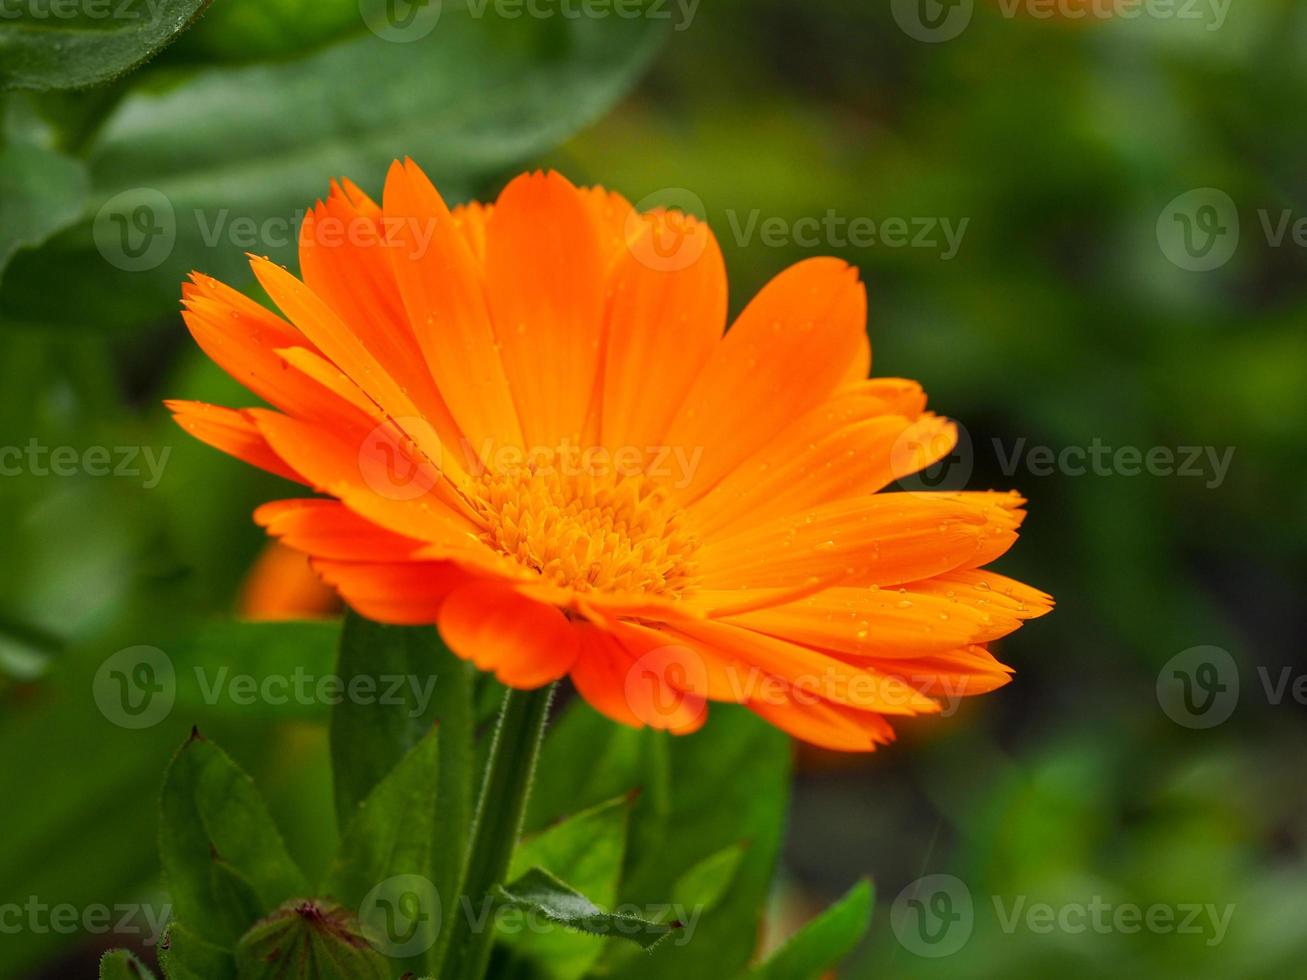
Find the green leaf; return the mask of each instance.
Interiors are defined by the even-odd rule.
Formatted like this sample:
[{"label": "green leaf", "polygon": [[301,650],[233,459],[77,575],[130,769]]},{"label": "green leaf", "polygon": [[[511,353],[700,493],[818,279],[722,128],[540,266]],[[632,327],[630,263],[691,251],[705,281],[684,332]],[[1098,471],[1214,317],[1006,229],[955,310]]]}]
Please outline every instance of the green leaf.
[{"label": "green leaf", "polygon": [[[785,735],[741,707],[714,704],[705,728],[691,736],[655,738],[649,743],[665,750],[666,758],[651,753],[643,763],[644,774],[656,783],[665,765],[668,788],[664,800],[643,793],[633,814],[631,860],[621,888],[621,902],[649,908],[675,894],[682,875],[724,849],[748,841],[725,893],[710,907],[685,909],[686,931],[657,949],[652,956],[621,962],[622,980],[660,980],[668,976],[733,976],[748,965],[763,915],[782,835],[790,771],[790,751]],[[605,970],[621,952],[615,945],[600,967]]]},{"label": "green leaf", "polygon": [[376,885],[392,876],[404,874],[426,875],[430,869],[437,809],[437,781],[439,761],[438,729],[433,728],[372,791],[364,802],[358,806],[342,837],[338,854],[320,891],[355,908]]},{"label": "green leaf", "polygon": [[33,325],[128,327],[175,314],[181,280],[195,268],[241,287],[253,282],[244,254],[249,250],[291,265],[300,217],[336,176],[347,175],[377,193],[391,160],[412,155],[452,201],[467,196],[487,179],[556,145],[611,106],[639,76],[664,34],[666,22],[645,18],[503,18],[491,6],[482,17],[451,9],[441,16],[438,28],[416,43],[389,43],[369,32],[296,60],[252,66],[152,71],[160,83],[130,92],[106,121],[90,149],[93,217],[35,252],[25,253],[0,292],[0,320]]},{"label": "green leaf", "polygon": [[226,950],[205,941],[181,923],[172,922],[158,948],[159,963],[167,980],[236,980],[236,966],[232,955]]},{"label": "green leaf", "polygon": [[861,880],[844,897],[802,928],[768,959],[746,973],[748,980],[815,980],[835,968],[842,959],[851,952],[865,934],[869,926],[873,907],[873,891],[869,881]]},{"label": "green leaf", "polygon": [[704,910],[714,907],[725,895],[738,870],[747,850],[747,844],[739,843],[723,849],[695,864],[678,879],[673,892],[674,901],[686,907],[698,907]]},{"label": "green leaf", "polygon": [[0,149],[0,283],[9,260],[19,249],[38,246],[52,235],[80,218],[88,195],[88,180],[84,165],[80,161],[38,146],[17,142]]},{"label": "green leaf", "polygon": [[363,32],[366,28],[360,13],[359,0],[224,0],[211,8],[201,22],[183,36],[168,53],[168,60],[246,62],[284,56],[310,49],[347,34]]},{"label": "green leaf", "polygon": [[[472,704],[473,668],[447,650],[434,628],[406,628],[376,624],[350,612],[342,632],[337,671],[346,687],[360,677],[374,677],[377,690],[394,690],[398,697],[393,703],[364,703],[347,699],[336,706],[331,715],[330,739],[338,823],[348,834],[361,802],[380,790],[377,782],[394,769],[399,780],[386,791],[389,796],[423,793],[414,767],[434,766],[434,798],[428,802],[430,858],[416,873],[425,877],[438,895],[451,896],[457,892],[473,805],[474,767]],[[438,760],[428,762],[424,754],[413,755],[414,746],[425,740],[437,746]],[[428,952],[434,959],[450,931],[443,928],[437,946]],[[430,734],[432,725],[439,725],[439,739]],[[452,926],[452,916],[446,916],[442,926]]]},{"label": "green leaf", "polygon": [[125,950],[113,950],[104,954],[100,961],[99,974],[100,980],[153,980],[154,974],[133,954]]},{"label": "green leaf", "polygon": [[89,0],[71,5],[53,0],[0,0],[0,90],[20,88],[42,90],[89,86],[120,75],[143,62],[180,33],[202,12],[209,0]]},{"label": "green leaf", "polygon": [[[622,797],[576,814],[520,844],[514,855],[509,877],[515,879],[537,866],[565,881],[598,905],[611,906],[615,903],[623,863],[631,798]],[[561,929],[543,933],[502,929],[498,938],[516,954],[533,960],[540,973],[556,980],[571,980],[585,976],[601,956],[604,947],[590,938]]]},{"label": "green leaf", "polygon": [[506,886],[497,886],[496,892],[502,907],[509,907],[550,922],[594,936],[623,938],[650,950],[679,927],[679,923],[661,923],[638,916],[604,911],[579,892],[542,868],[533,868]]},{"label": "green leaf", "polygon": [[393,980],[395,973],[387,959],[370,944],[353,912],[335,903],[300,899],[287,903],[251,928],[238,945],[236,958],[239,977],[244,980]]},{"label": "green leaf", "polygon": [[194,733],[175,756],[164,783],[160,829],[160,855],[177,919],[203,939],[221,946],[230,946],[259,916],[266,915],[288,899],[309,893],[306,880],[285,851],[283,841],[251,779],[219,747]]}]

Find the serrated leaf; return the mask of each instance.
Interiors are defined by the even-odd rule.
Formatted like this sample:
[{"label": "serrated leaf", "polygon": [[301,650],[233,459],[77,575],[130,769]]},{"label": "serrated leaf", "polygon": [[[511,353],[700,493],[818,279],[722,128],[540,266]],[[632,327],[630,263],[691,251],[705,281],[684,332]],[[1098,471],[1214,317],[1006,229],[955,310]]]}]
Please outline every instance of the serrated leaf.
[{"label": "serrated leaf", "polygon": [[844,897],[802,928],[764,962],[746,973],[747,980],[817,980],[836,967],[841,960],[852,951],[865,934],[869,926],[872,912],[873,891],[869,882],[862,879]]},{"label": "serrated leaf", "polygon": [[154,974],[135,956],[127,950],[112,950],[104,954],[100,961],[99,972],[100,980],[154,980]]},{"label": "serrated leaf", "polygon": [[[562,880],[600,906],[611,906],[615,902],[623,863],[631,798],[622,797],[576,814],[522,842],[515,852],[509,874],[510,880],[525,874],[533,867],[542,868]],[[591,939],[560,928],[546,933],[501,928],[498,939],[515,954],[533,960],[539,973],[555,980],[572,980],[585,976],[600,957],[604,947]]]},{"label": "serrated leaf", "polygon": [[15,142],[0,150],[0,283],[10,259],[19,249],[38,246],[54,234],[81,217],[89,190],[87,173],[82,162],[49,149],[21,142]]},{"label": "serrated leaf", "polygon": [[546,921],[597,937],[617,937],[633,942],[646,949],[651,949],[679,928],[679,923],[661,923],[635,915],[604,911],[579,892],[544,869],[533,868],[509,884],[496,887],[496,894],[500,904]]},{"label": "serrated leaf", "polygon": [[0,90],[20,88],[38,90],[63,89],[93,85],[124,73],[153,55],[198,17],[210,0],[87,0],[70,6],[57,0],[0,0]]},{"label": "serrated leaf", "polygon": [[174,922],[169,927],[158,949],[159,963],[167,980],[236,980],[236,965],[231,953],[202,939],[184,925]]},{"label": "serrated leaf", "polygon": [[438,804],[439,732],[434,728],[373,789],[367,798],[357,808],[342,837],[338,853],[320,891],[351,907],[356,907],[377,884],[397,874],[429,874]]},{"label": "serrated leaf", "polygon": [[204,940],[229,948],[253,923],[251,916],[266,915],[288,899],[309,893],[307,882],[286,851],[282,838],[252,780],[216,745],[195,734],[180,749],[169,768],[162,795],[160,830],[160,856],[177,919]]},{"label": "serrated leaf", "polygon": [[[416,745],[430,734],[432,725],[439,725],[435,771],[434,796],[427,812],[431,845],[429,861],[417,873],[428,879],[438,896],[456,893],[473,806],[474,764],[472,704],[473,667],[449,652],[433,628],[409,628],[380,625],[348,612],[342,633],[337,671],[345,685],[357,677],[370,676],[392,688],[396,677],[405,681],[395,690],[400,699],[394,704],[365,704],[344,700],[332,711],[330,732],[333,775],[338,822],[348,832],[360,803],[375,791],[382,777],[408,759],[410,766],[424,766],[424,756],[409,757]],[[410,768],[390,792],[422,793]],[[435,947],[427,952],[434,960],[449,934],[444,927]],[[447,915],[441,926],[448,927],[453,920]]]},{"label": "serrated leaf", "polygon": [[[660,980],[668,976],[733,976],[748,965],[761,923],[782,835],[790,770],[790,749],[785,736],[751,713],[731,705],[714,705],[708,725],[690,737],[654,739],[666,752],[665,760],[651,754],[644,762],[652,779],[665,767],[668,784],[666,805],[644,809],[646,794],[641,797],[632,820],[632,858],[621,888],[621,902],[644,908],[668,900],[685,870],[744,839],[748,842],[726,892],[709,909],[687,909],[686,930],[646,958],[620,959],[622,980]],[[600,967],[607,970],[622,954],[615,944]]]},{"label": "serrated leaf", "polygon": [[[244,254],[249,250],[293,265],[300,217],[336,176],[346,175],[376,193],[392,160],[412,155],[451,201],[467,196],[487,178],[551,148],[608,108],[637,79],[664,35],[667,22],[649,18],[501,18],[492,5],[480,17],[452,9],[441,15],[438,28],[415,43],[389,43],[368,31],[304,57],[261,65],[153,71],[160,83],[128,93],[105,122],[90,149],[92,194],[87,220],[38,251],[20,256],[20,269],[0,291],[0,320],[31,325],[130,327],[176,313],[180,281],[195,268],[241,287],[253,282]],[[74,291],[63,287],[72,277],[80,284]]]}]

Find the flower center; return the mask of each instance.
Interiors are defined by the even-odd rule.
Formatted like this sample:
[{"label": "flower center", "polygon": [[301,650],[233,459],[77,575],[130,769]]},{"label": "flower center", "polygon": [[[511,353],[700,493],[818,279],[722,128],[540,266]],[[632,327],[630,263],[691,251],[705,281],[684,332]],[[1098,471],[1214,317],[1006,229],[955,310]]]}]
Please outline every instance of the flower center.
[{"label": "flower center", "polygon": [[667,489],[646,475],[619,473],[552,460],[481,475],[472,488],[471,503],[484,522],[483,540],[493,548],[537,572],[557,586],[579,590],[679,596],[694,580],[693,557],[699,542],[686,530],[683,513],[669,504]]}]

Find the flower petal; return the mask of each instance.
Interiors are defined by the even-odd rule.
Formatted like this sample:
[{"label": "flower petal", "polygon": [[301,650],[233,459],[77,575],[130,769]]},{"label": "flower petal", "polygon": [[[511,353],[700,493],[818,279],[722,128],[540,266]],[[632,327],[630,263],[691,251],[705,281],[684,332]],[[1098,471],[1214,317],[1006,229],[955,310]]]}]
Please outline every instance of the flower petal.
[{"label": "flower petal", "polygon": [[483,670],[493,671],[500,681],[514,688],[531,689],[553,681],[566,674],[578,655],[580,642],[577,630],[558,609],[523,597],[499,584],[475,583],[460,588],[451,594],[441,610],[438,629],[451,649]]}]

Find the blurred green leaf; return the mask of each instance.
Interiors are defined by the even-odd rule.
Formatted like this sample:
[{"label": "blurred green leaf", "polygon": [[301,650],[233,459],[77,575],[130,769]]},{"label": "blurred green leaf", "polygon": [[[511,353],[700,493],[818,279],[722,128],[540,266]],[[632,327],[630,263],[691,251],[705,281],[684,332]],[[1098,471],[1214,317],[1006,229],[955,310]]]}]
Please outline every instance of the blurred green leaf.
[{"label": "blurred green leaf", "polygon": [[177,710],[207,715],[231,714],[244,718],[263,716],[279,719],[297,717],[325,719],[332,699],[347,695],[334,684],[334,661],[342,625],[335,621],[246,621],[222,619],[191,626],[188,634],[169,646],[178,673]]},{"label": "blurred green leaf", "polygon": [[135,955],[125,950],[113,950],[104,954],[100,961],[99,976],[101,980],[153,980],[154,975]]},{"label": "blurred green leaf", "polygon": [[165,778],[160,823],[160,855],[177,918],[205,940],[228,947],[253,923],[248,914],[266,915],[289,898],[308,894],[308,882],[286,853],[282,839],[255,785],[219,747],[195,733],[178,752]]},{"label": "blurred green leaf", "polygon": [[359,0],[224,0],[214,6],[194,29],[186,33],[168,53],[168,60],[244,62],[284,56],[306,50],[347,34],[366,29],[360,14]]},{"label": "blurred green leaf", "polygon": [[354,913],[339,904],[301,899],[290,902],[253,926],[242,938],[237,948],[236,961],[241,980],[290,980],[297,977],[306,980],[393,980],[395,972],[392,964],[368,942]]},{"label": "blurred green leaf", "polygon": [[167,980],[236,980],[236,965],[231,953],[202,939],[182,924],[173,921],[158,948],[159,963]]},{"label": "blurred green leaf", "polygon": [[159,50],[196,19],[210,0],[88,0],[72,5],[54,0],[0,0],[0,90],[19,88],[41,90],[83,87],[102,82],[132,69]]},{"label": "blurred green leaf", "polygon": [[[534,867],[542,868],[568,883],[599,906],[612,906],[616,899],[625,850],[627,825],[631,800],[623,797],[578,813],[521,843],[514,855],[509,874],[510,879],[519,877]],[[573,980],[585,976],[603,952],[603,946],[590,938],[559,929],[542,934],[527,930],[500,933],[498,939],[517,954],[533,960],[539,973],[555,980]]]},{"label": "blurred green leaf", "polygon": [[438,810],[437,779],[439,760],[438,730],[433,728],[374,788],[369,795],[356,809],[342,836],[339,852],[321,889],[323,893],[350,906],[357,906],[371,889],[386,879],[401,874],[430,875]]},{"label": "blurred green leaf", "polygon": [[725,848],[695,864],[678,879],[673,892],[673,900],[687,907],[696,906],[706,911],[716,905],[726,893],[738,870],[747,850],[747,844],[740,843]]},{"label": "blurred green leaf", "polygon": [[88,179],[84,165],[79,161],[48,149],[20,142],[0,147],[0,283],[10,258],[20,249],[38,246],[52,235],[80,218],[88,195]]},{"label": "blurred green leaf", "polygon": [[[428,37],[414,43],[390,43],[371,33],[292,61],[258,66],[153,72],[160,83],[129,93],[106,122],[89,150],[94,220],[75,227],[38,251],[21,255],[21,266],[0,291],[0,320],[30,324],[129,326],[174,312],[181,280],[195,268],[240,286],[252,282],[244,254],[251,251],[291,264],[301,215],[342,174],[376,190],[392,160],[412,155],[451,200],[466,196],[488,177],[559,142],[612,104],[642,72],[663,33],[662,23],[647,18],[500,18],[491,6],[481,17],[450,10]],[[57,287],[73,277],[79,284],[75,291]]]},{"label": "blurred green leaf", "polygon": [[582,894],[541,868],[533,868],[506,886],[499,886],[496,890],[499,901],[509,907],[559,925],[598,937],[615,937],[624,939],[650,950],[678,928],[676,923],[660,923],[637,916],[603,911]]},{"label": "blurred green leaf", "polygon": [[854,886],[845,896],[806,925],[765,961],[746,973],[749,980],[816,980],[835,968],[843,958],[849,954],[866,933],[871,920],[873,892],[869,882],[863,880]]}]

